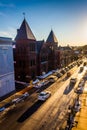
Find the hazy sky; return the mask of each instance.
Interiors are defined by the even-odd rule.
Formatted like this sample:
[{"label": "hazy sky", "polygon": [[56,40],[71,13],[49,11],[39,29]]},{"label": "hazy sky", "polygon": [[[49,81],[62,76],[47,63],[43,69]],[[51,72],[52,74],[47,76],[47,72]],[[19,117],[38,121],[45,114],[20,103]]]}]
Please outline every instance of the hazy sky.
[{"label": "hazy sky", "polygon": [[20,26],[23,20],[23,12],[27,13],[26,14],[26,17],[25,15],[27,21],[37,40],[41,40],[44,39],[46,40],[52,28],[58,40],[60,45],[68,45],[66,44],[73,45],[82,45],[87,44],[87,0],[13,0],[0,0],[0,36],[8,36],[13,38],[14,39],[16,35],[16,31]]}]

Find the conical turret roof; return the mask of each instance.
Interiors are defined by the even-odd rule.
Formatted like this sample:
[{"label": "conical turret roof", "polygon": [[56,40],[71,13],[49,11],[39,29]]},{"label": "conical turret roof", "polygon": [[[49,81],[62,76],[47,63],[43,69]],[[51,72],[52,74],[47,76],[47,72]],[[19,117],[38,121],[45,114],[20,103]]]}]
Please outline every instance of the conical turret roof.
[{"label": "conical turret roof", "polygon": [[20,27],[20,29],[18,29],[17,35],[15,39],[16,40],[21,39],[25,39],[36,40],[35,36],[33,34],[26,20],[27,19],[24,19]]},{"label": "conical turret roof", "polygon": [[58,43],[58,41],[52,29],[51,31],[46,41],[46,42],[51,43]]}]

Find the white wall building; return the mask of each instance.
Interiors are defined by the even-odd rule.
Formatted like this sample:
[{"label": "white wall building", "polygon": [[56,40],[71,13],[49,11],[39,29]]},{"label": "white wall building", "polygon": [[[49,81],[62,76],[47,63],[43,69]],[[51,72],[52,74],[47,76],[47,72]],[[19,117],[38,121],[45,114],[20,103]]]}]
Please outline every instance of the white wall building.
[{"label": "white wall building", "polygon": [[14,73],[13,58],[13,52],[12,43],[12,39],[10,38],[0,37],[0,98],[1,98],[6,95],[14,91],[15,91],[15,86],[14,77]]}]

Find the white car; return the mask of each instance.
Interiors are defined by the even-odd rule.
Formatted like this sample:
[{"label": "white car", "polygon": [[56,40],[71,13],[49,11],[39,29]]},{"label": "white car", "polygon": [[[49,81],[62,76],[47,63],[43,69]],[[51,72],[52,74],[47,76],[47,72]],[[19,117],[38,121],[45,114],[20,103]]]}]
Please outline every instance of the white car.
[{"label": "white car", "polygon": [[26,91],[25,93],[21,95],[20,99],[22,100],[26,99],[29,95],[28,91],[27,93]]},{"label": "white car", "polygon": [[26,92],[21,96],[28,97],[30,95],[28,94],[30,93]]},{"label": "white car", "polygon": [[30,93],[26,92],[23,94],[18,98],[13,99],[12,102],[14,104],[20,103],[21,102],[25,100],[29,95],[29,94]]},{"label": "white car", "polygon": [[39,83],[33,87],[37,88],[42,88],[40,87],[44,86],[44,82],[40,82],[42,83]]},{"label": "white car", "polygon": [[12,103],[16,104],[17,103],[21,102],[23,100],[20,98],[16,98],[12,100]]},{"label": "white car", "polygon": [[47,85],[49,82],[49,80],[45,80],[44,83],[44,85]]},{"label": "white car", "polygon": [[43,91],[39,94],[38,99],[39,100],[44,101],[50,97],[51,96],[51,92],[47,91]]}]

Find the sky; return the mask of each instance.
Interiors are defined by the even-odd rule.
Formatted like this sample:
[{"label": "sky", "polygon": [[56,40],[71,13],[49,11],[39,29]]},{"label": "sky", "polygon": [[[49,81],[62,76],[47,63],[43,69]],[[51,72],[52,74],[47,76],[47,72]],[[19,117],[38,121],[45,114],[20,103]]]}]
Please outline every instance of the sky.
[{"label": "sky", "polygon": [[13,39],[14,39],[17,33],[17,29],[21,27],[20,26],[24,18],[23,13],[24,11],[25,13],[25,17],[33,33],[37,40],[46,40],[52,28],[58,40],[59,45],[64,46],[68,45],[73,46],[79,46],[86,45],[87,43],[87,0],[13,0],[0,0],[0,36],[4,37],[10,37]]}]

